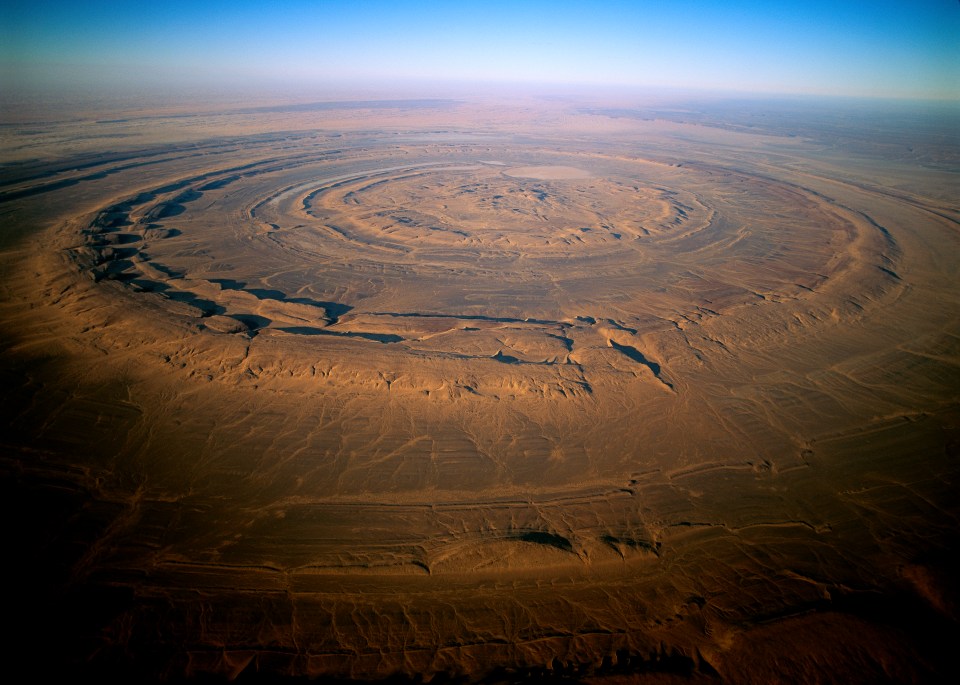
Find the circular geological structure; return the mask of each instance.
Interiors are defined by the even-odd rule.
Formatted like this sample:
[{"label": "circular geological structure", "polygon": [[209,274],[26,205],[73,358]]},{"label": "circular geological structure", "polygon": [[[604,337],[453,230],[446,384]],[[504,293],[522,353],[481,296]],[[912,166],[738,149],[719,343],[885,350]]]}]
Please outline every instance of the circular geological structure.
[{"label": "circular geological structure", "polygon": [[752,669],[753,645],[790,645],[800,663],[809,636],[861,635],[863,650],[896,644],[898,632],[846,607],[935,581],[896,538],[914,543],[945,516],[913,507],[935,501],[951,466],[912,461],[916,449],[945,460],[943,409],[956,379],[956,309],[937,295],[956,292],[947,256],[957,247],[955,218],[934,200],[854,182],[808,156],[793,164],[732,137],[724,146],[654,135],[589,145],[572,135],[431,132],[284,133],[179,145],[67,164],[5,185],[0,202],[36,232],[37,250],[17,254],[5,319],[23,371],[9,386],[22,407],[16,429],[39,455],[37,482],[71,482],[84,503],[68,588],[101,609],[70,618],[97,648],[78,657],[170,676],[249,673],[370,679],[392,676],[525,677],[532,674],[664,672],[735,680]]},{"label": "circular geological structure", "polygon": [[[100,209],[83,228],[84,246],[73,251],[78,265],[96,280],[123,283],[125,294],[143,294],[132,301],[194,318],[196,329],[252,337],[268,335],[275,349],[303,344],[303,335],[354,338],[351,349],[371,350],[359,340],[384,344],[373,353],[390,361],[390,372],[426,392],[466,388],[458,379],[477,372],[479,385],[508,383],[503,389],[470,387],[470,392],[499,396],[523,386],[538,395],[565,388],[575,395],[606,379],[674,390],[651,335],[762,302],[818,302],[811,294],[853,277],[861,289],[883,291],[891,278],[873,269],[863,281],[864,258],[891,264],[897,247],[856,213],[801,187],[741,172],[638,158],[516,150],[508,161],[480,160],[490,150],[466,145],[432,145],[332,151],[300,145],[295,154],[197,174],[149,188]],[[315,357],[330,341],[309,340]],[[303,356],[291,351],[290,364]],[[489,363],[516,365],[506,370]]]}]

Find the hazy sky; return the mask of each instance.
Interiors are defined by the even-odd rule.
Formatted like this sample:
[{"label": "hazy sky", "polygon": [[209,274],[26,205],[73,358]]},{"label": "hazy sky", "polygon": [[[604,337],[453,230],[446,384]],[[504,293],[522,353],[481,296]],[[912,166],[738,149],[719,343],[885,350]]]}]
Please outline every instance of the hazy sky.
[{"label": "hazy sky", "polygon": [[0,86],[134,85],[155,82],[165,85],[284,83],[382,79],[537,82],[555,84],[635,85],[765,92],[960,98],[960,2],[953,0],[794,1],[554,2],[504,2],[306,1],[283,2],[157,0],[153,2],[2,0],[0,12]]}]

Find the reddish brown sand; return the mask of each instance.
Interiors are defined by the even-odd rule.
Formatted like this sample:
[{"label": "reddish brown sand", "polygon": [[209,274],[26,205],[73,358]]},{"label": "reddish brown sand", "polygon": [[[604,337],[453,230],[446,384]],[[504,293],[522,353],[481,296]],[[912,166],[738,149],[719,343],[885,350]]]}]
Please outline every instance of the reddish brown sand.
[{"label": "reddish brown sand", "polygon": [[956,161],[894,156],[879,143],[853,153],[771,128],[752,132],[541,105],[477,102],[269,113],[146,115],[51,122],[5,140],[0,184],[4,447],[1,462],[15,592],[25,603],[13,619],[19,652],[37,674],[60,667],[131,680],[198,677],[456,678],[503,681],[572,674],[592,682],[919,682],[945,677],[958,631],[956,567],[960,330]]}]

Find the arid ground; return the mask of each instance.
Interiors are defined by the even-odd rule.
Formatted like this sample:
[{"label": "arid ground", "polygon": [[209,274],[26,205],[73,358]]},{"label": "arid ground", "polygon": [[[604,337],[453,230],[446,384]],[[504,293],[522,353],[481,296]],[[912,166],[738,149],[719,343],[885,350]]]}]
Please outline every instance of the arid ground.
[{"label": "arid ground", "polygon": [[876,114],[816,108],[637,108],[630,103],[519,100],[416,100],[91,112],[4,122],[0,170],[2,478],[14,652],[38,674],[62,669],[133,681],[212,677],[513,680],[559,676],[614,683],[928,682],[957,671],[960,479],[960,142],[921,108]]}]

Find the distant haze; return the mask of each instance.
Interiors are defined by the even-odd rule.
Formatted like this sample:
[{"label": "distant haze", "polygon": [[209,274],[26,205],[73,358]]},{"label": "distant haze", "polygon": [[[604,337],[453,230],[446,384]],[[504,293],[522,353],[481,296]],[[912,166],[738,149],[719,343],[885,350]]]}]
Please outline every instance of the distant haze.
[{"label": "distant haze", "polygon": [[88,1],[7,0],[0,11],[0,100],[18,95],[112,90],[132,94],[160,89],[317,86],[353,87],[411,83],[497,83],[688,88],[746,92],[949,99],[960,99],[960,4],[951,0],[812,2],[495,2],[428,3],[408,2],[181,2],[147,3]]}]

